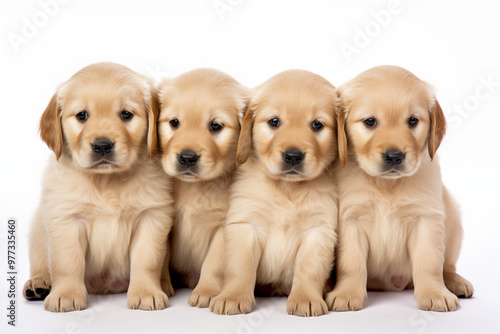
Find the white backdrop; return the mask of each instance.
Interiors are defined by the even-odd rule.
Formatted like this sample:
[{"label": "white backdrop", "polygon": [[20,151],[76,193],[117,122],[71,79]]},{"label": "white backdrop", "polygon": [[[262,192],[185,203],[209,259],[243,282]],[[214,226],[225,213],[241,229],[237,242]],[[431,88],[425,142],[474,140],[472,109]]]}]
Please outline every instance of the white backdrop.
[{"label": "white backdrop", "polygon": [[[208,332],[247,333],[315,331],[321,332],[438,333],[500,332],[497,306],[500,245],[500,160],[499,156],[500,54],[498,36],[500,32],[499,7],[495,1],[333,1],[319,0],[297,1],[233,0],[179,1],[149,0],[133,1],[33,0],[13,1],[1,0],[0,19],[1,36],[0,141],[0,266],[1,270],[0,315],[2,332],[73,333],[96,333],[117,330],[128,332],[143,330],[150,332]],[[225,71],[250,88],[280,71],[291,68],[302,68],[318,73],[338,86],[362,71],[376,65],[393,64],[403,66],[436,87],[438,99],[448,118],[448,133],[439,151],[444,181],[462,205],[465,234],[461,257],[458,264],[459,272],[473,283],[476,291],[473,299],[461,301],[462,309],[454,313],[442,314],[419,311],[410,291],[399,293],[370,293],[364,310],[353,313],[333,313],[314,319],[286,315],[284,298],[258,299],[256,310],[250,315],[227,317],[212,315],[207,309],[192,309],[187,306],[188,290],[181,290],[171,301],[171,307],[163,311],[149,312],[127,310],[125,295],[89,297],[89,310],[56,315],[45,311],[41,302],[28,303],[20,295],[22,287],[29,274],[26,238],[31,217],[39,200],[42,171],[51,152],[40,140],[37,130],[39,118],[58,84],[82,67],[97,61],[115,61],[157,79],[176,75],[197,67],[213,67]],[[9,216],[18,219],[17,237],[18,303],[16,328],[7,325],[7,262],[6,229]]]}]

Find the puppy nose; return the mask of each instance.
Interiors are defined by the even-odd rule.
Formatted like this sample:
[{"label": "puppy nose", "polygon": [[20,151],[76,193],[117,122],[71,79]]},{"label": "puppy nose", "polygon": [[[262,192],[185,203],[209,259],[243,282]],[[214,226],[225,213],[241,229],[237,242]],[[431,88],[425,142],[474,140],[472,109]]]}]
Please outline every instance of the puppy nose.
[{"label": "puppy nose", "polygon": [[178,156],[178,160],[181,165],[186,167],[187,168],[194,166],[197,162],[199,158],[199,156],[195,151],[187,150],[182,150]]},{"label": "puppy nose", "polygon": [[397,165],[401,164],[405,158],[405,153],[395,150],[388,150],[390,151],[386,151],[383,156],[386,163],[394,166]]},{"label": "puppy nose", "polygon": [[283,153],[283,159],[286,164],[293,166],[300,164],[304,159],[305,155],[301,150],[292,148],[294,149],[286,149]]},{"label": "puppy nose", "polygon": [[107,138],[97,138],[92,144],[93,151],[98,154],[102,156],[104,156],[108,154],[112,151],[114,144],[112,141]]}]

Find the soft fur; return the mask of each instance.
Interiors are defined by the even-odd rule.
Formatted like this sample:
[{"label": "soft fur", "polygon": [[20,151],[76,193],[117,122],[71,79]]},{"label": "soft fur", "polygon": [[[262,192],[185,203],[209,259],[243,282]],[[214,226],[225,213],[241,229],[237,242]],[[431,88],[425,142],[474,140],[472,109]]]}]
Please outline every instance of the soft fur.
[{"label": "soft fur", "polygon": [[[231,189],[231,198],[225,234],[226,239],[225,254],[224,287],[220,294],[211,300],[210,309],[217,314],[234,314],[250,312],[254,301],[254,285],[271,285],[276,292],[289,295],[286,310],[291,314],[306,316],[315,316],[327,313],[327,306],[323,299],[324,289],[333,264],[337,219],[337,197],[331,167],[337,152],[335,115],[338,107],[338,98],[334,86],[320,76],[305,71],[291,70],[280,73],[256,88],[244,119],[238,145],[237,162],[241,165]],[[302,162],[292,168],[284,161],[284,152],[288,149],[299,149],[305,154]],[[314,130],[311,125],[316,121],[324,125],[320,130]],[[279,127],[274,127],[268,122],[273,119],[279,119]]]},{"label": "soft fur", "polygon": [[[25,284],[24,293],[27,299],[45,299],[44,305],[47,310],[61,312],[85,309],[87,293],[98,294],[128,291],[127,304],[129,308],[153,310],[167,308],[168,298],[161,288],[161,270],[166,250],[166,240],[172,224],[172,202],[169,178],[162,171],[159,161],[153,156],[157,150],[156,125],[158,114],[157,94],[146,78],[121,65],[109,63],[98,63],[82,69],[60,86],[52,98],[41,119],[40,126],[41,137],[55,153],[45,173],[41,203],[35,216],[30,234],[31,279]],[[93,144],[99,138],[107,138],[113,142],[112,153],[102,156],[94,151]],[[88,120],[78,120],[76,114],[87,111]],[[124,111],[134,114],[130,119],[121,119]]]},{"label": "soft fur", "polygon": [[[470,297],[473,293],[472,285],[456,273],[455,265],[461,245],[462,229],[457,206],[442,183],[439,164],[435,155],[445,133],[445,118],[430,86],[402,68],[394,66],[380,66],[364,72],[339,88],[341,103],[338,119],[340,160],[346,167],[338,166],[337,178],[339,182],[339,244],[337,254],[337,283],[334,290],[327,295],[326,300],[330,309],[335,311],[358,310],[362,308],[367,289],[398,291],[413,286],[419,309],[442,311],[454,311],[460,306],[457,297]],[[393,165],[385,161],[384,154],[390,150],[405,153],[401,163]],[[368,126],[364,123],[368,119],[376,120],[376,126]],[[418,120],[414,125],[409,124],[412,117]]]},{"label": "soft fur", "polygon": [[[196,69],[173,79],[164,80],[159,88],[161,106],[159,131],[163,152],[162,163],[164,171],[174,179],[175,217],[170,246],[171,250],[170,258],[165,261],[164,270],[167,278],[169,267],[180,276],[185,286],[195,288],[189,299],[190,306],[208,307],[210,299],[219,293],[222,286],[222,274],[224,239],[223,229],[229,204],[229,188],[236,165],[236,152],[241,122],[248,103],[248,90],[229,76],[219,71],[211,69]],[[180,162],[182,152],[194,152],[199,156],[194,165],[187,167]],[[214,132],[213,126],[217,127]]]}]

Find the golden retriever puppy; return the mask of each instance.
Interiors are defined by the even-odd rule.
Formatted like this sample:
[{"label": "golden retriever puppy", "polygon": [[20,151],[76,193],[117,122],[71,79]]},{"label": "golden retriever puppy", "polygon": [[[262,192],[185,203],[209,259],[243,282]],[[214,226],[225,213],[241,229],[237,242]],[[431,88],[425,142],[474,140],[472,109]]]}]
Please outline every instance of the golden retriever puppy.
[{"label": "golden retriever puppy", "polygon": [[339,240],[336,263],[337,281],[335,288],[326,298],[329,308],[335,311],[358,310],[362,308],[367,289],[398,291],[413,286],[419,309],[442,311],[454,311],[460,306],[457,297],[470,297],[473,293],[473,287],[469,282],[457,274],[455,266],[461,245],[462,230],[457,206],[442,183],[439,164],[435,155],[445,133],[445,118],[430,86],[402,68],[394,66],[379,66],[364,72],[339,88],[341,103],[338,119],[339,151],[340,160],[346,168],[339,167],[337,175],[339,190]]},{"label": "golden retriever puppy", "polygon": [[163,150],[162,164],[165,172],[174,178],[175,218],[170,240],[170,259],[166,258],[164,269],[166,276],[166,286],[169,287],[168,274],[169,267],[181,277],[185,286],[195,288],[188,301],[191,306],[208,307],[210,299],[219,293],[222,286],[222,273],[224,238],[223,226],[225,222],[229,203],[229,188],[236,165],[236,152],[241,123],[248,101],[248,90],[231,77],[215,69],[198,69],[186,73],[174,79],[165,79],[159,89],[161,108],[159,120],[159,131],[160,143]]},{"label": "golden retriever puppy", "polygon": [[55,154],[45,173],[41,202],[35,215],[30,235],[31,278],[25,285],[24,294],[27,299],[45,299],[44,305],[47,310],[61,312],[86,309],[86,293],[98,294],[123,292],[128,290],[127,303],[129,308],[153,310],[162,309],[168,306],[168,298],[161,288],[161,271],[166,249],[166,242],[172,223],[173,203],[169,178],[162,172],[160,162],[150,158],[157,150],[156,126],[158,114],[157,94],[145,77],[121,65],[110,63],[99,63],[85,67],[60,86],[50,101],[41,119],[40,130],[42,139]]},{"label": "golden retriever puppy", "polygon": [[289,70],[275,76],[256,88],[243,122],[237,153],[238,171],[231,189],[231,200],[225,230],[225,257],[224,284],[221,293],[210,301],[210,309],[217,314],[237,314],[250,312],[254,301],[254,286],[259,285],[271,285],[276,292],[288,295],[287,310],[290,314],[305,316],[317,316],[327,313],[328,309],[322,296],[333,265],[337,218],[337,194],[331,168],[337,153],[336,134],[336,113],[338,106],[338,99],[335,87],[322,77],[306,71]]}]

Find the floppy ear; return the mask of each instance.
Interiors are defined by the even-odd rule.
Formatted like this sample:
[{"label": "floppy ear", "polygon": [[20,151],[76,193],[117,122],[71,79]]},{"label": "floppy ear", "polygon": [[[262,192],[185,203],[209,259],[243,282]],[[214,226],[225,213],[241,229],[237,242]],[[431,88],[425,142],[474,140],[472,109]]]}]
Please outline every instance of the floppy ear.
[{"label": "floppy ear", "polygon": [[43,114],[41,118],[39,126],[39,130],[41,138],[47,145],[55,154],[57,159],[61,156],[63,144],[63,140],[61,124],[60,113],[60,107],[57,101],[57,92],[52,97]]},{"label": "floppy ear", "polygon": [[158,153],[158,142],[157,125],[159,114],[159,101],[158,92],[155,87],[151,87],[150,92],[151,96],[147,104],[148,118],[148,128],[147,141],[148,151],[151,158]]},{"label": "floppy ear", "polygon": [[341,162],[343,166],[345,166],[347,157],[347,138],[345,129],[347,117],[347,111],[345,108],[345,104],[343,100],[341,100],[338,111],[338,120],[337,124],[338,134],[338,145],[339,157]]},{"label": "floppy ear", "polygon": [[250,99],[250,94],[247,88],[242,86],[240,87],[245,90],[244,91],[244,92],[240,94],[242,101],[242,107],[237,109],[238,115],[238,120],[240,127],[241,128],[243,121],[244,118],[249,109]]},{"label": "floppy ear", "polygon": [[446,122],[444,114],[436,98],[433,108],[430,111],[430,131],[428,143],[428,149],[431,160],[434,158],[435,154],[441,143],[446,131]]},{"label": "floppy ear", "polygon": [[252,147],[252,130],[254,122],[254,117],[256,105],[252,103],[250,103],[245,114],[242,125],[239,137],[237,150],[236,157],[236,166],[243,164],[248,160]]}]

